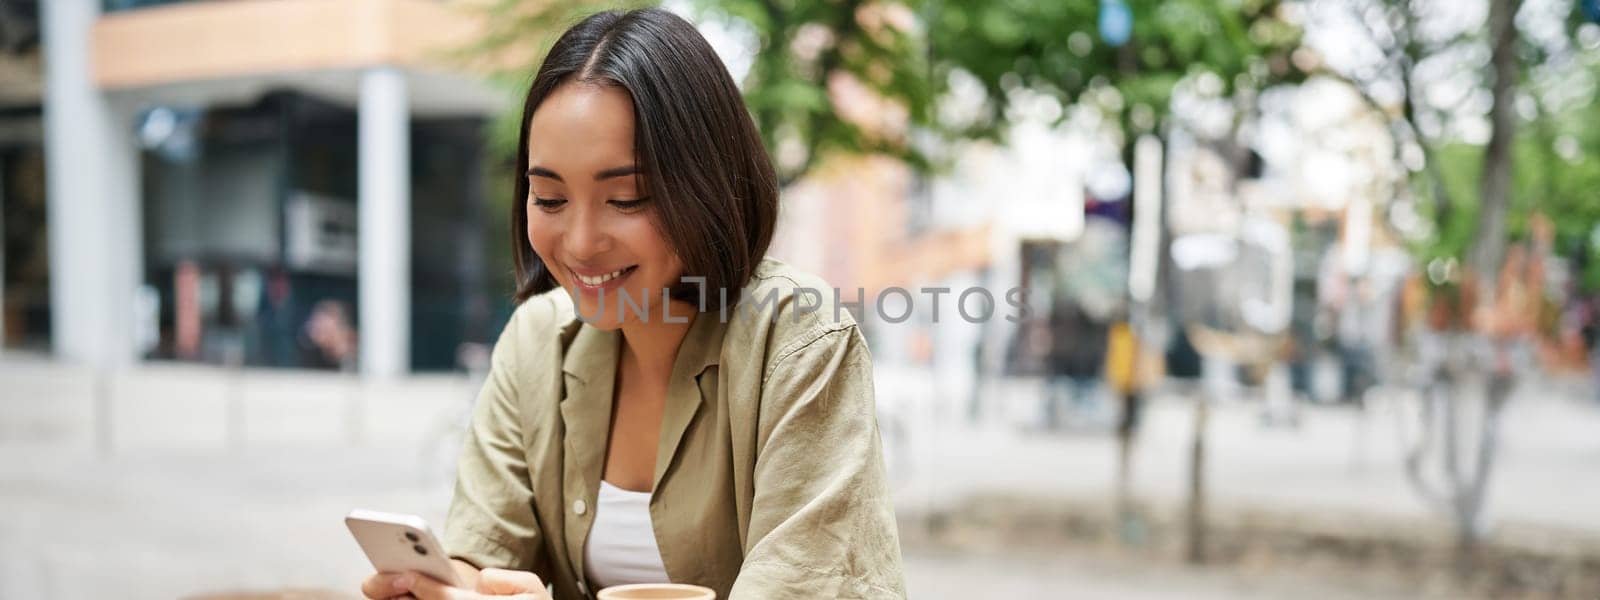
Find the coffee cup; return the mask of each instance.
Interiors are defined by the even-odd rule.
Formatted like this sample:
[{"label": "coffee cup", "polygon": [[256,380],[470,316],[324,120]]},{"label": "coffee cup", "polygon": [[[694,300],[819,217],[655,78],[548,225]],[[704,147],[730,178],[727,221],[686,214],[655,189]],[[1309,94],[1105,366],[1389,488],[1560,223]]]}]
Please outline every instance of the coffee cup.
[{"label": "coffee cup", "polygon": [[700,586],[684,584],[652,584],[646,583],[614,586],[603,589],[598,593],[598,600],[715,600],[716,594],[714,590]]}]

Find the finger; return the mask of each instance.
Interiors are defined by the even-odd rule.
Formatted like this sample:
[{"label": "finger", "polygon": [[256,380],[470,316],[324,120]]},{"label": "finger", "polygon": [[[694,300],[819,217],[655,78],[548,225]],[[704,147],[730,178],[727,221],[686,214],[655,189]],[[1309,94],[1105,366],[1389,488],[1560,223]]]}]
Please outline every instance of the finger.
[{"label": "finger", "polygon": [[454,588],[425,575],[415,572],[407,572],[403,579],[407,585],[407,590],[419,600],[465,600],[469,596],[460,593],[459,588]]},{"label": "finger", "polygon": [[545,585],[538,576],[531,572],[491,568],[480,571],[476,591],[481,593],[505,595],[526,592],[534,592],[542,594],[545,589]]},{"label": "finger", "polygon": [[377,573],[366,578],[361,585],[361,594],[367,598],[374,600],[383,600],[396,597],[405,593],[405,588],[397,588],[395,581],[403,574],[399,573]]}]

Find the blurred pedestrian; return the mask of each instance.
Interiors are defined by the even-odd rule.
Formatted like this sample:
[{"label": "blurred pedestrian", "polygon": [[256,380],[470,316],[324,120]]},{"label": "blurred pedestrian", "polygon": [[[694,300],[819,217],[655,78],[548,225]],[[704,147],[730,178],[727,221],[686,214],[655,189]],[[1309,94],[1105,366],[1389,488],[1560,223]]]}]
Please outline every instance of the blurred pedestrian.
[{"label": "blurred pedestrian", "polygon": [[357,353],[357,333],[352,325],[346,305],[339,300],[325,299],[315,303],[302,331],[303,362],[310,367],[348,371],[354,370]]},{"label": "blurred pedestrian", "polygon": [[255,317],[255,328],[259,332],[256,351],[262,364],[272,366],[292,366],[295,362],[296,324],[293,320],[291,282],[287,271],[281,266],[273,266],[268,269],[258,302],[260,308]]},{"label": "blurred pedestrian", "polygon": [[1140,342],[1129,322],[1119,321],[1111,327],[1108,337],[1105,370],[1106,381],[1121,404],[1116,429],[1118,443],[1117,502],[1121,531],[1125,540],[1136,543],[1142,536],[1132,503],[1132,457],[1144,401],[1145,371],[1142,367],[1142,351]]},{"label": "blurred pedestrian", "polygon": [[199,265],[193,260],[185,259],[178,262],[174,274],[174,295],[175,331],[174,354],[178,359],[191,360],[200,358],[203,320],[202,315],[202,274]]},{"label": "blurred pedestrian", "polygon": [[1105,369],[1106,382],[1120,402],[1121,408],[1117,431],[1119,438],[1131,438],[1138,425],[1139,411],[1142,402],[1143,374],[1140,368],[1140,344],[1129,323],[1121,320],[1111,327],[1108,336]]},{"label": "blurred pedestrian", "polygon": [[1494,290],[1488,302],[1483,303],[1473,315],[1474,328],[1485,338],[1490,361],[1488,396],[1491,408],[1500,406],[1510,394],[1518,372],[1532,366],[1532,337],[1537,329],[1543,286],[1543,270],[1534,265],[1539,261],[1536,256],[1530,257],[1525,246],[1518,244],[1509,247],[1494,286]]},{"label": "blurred pedestrian", "polygon": [[1075,417],[1087,413],[1093,408],[1093,393],[1098,386],[1106,349],[1106,327],[1094,322],[1079,304],[1067,298],[1061,298],[1052,304],[1049,329],[1050,333],[1050,352],[1047,362],[1047,387],[1045,395],[1044,426],[1050,430],[1061,426],[1061,404],[1068,404]]}]

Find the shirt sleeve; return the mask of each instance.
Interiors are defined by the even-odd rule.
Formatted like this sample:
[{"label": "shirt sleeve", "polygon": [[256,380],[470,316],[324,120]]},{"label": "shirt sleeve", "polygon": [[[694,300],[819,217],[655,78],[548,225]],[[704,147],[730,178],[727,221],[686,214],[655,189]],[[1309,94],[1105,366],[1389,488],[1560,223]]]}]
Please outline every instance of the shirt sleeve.
[{"label": "shirt sleeve", "polygon": [[751,517],[744,561],[729,596],[733,599],[836,598],[904,598],[905,594],[900,550],[892,504],[886,484],[874,401],[870,357],[858,329],[852,324],[824,331],[792,349],[781,350],[768,370],[763,387]]},{"label": "shirt sleeve", "polygon": [[477,400],[459,459],[454,495],[446,519],[443,543],[451,557],[470,563],[479,568],[502,568],[532,571],[543,577],[546,572],[541,528],[533,511],[533,496],[525,450],[524,422],[515,385],[515,341],[510,339],[516,323],[515,317],[495,346],[491,359],[491,367]]}]

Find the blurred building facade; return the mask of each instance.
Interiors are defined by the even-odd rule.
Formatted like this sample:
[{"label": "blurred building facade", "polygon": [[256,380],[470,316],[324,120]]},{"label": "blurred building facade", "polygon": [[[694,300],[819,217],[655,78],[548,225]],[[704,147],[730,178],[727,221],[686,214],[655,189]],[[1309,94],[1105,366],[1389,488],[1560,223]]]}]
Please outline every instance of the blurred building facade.
[{"label": "blurred building facade", "polygon": [[5,206],[4,338],[5,346],[47,348],[63,360],[111,367],[150,358],[274,366],[346,367],[379,377],[454,366],[460,343],[485,339],[499,317],[485,270],[485,142],[488,119],[505,105],[503,97],[454,57],[473,40],[478,23],[451,3],[422,0],[244,0],[240,1],[56,0],[4,4],[4,92],[0,94],[0,186]]},{"label": "blurred building facade", "polygon": [[[1198,378],[1207,360],[1232,380],[1234,367],[1251,367],[1241,380],[1268,386],[1274,399],[1296,396],[1337,402],[1355,397],[1347,382],[1374,376],[1352,372],[1356,347],[1376,353],[1387,340],[1396,281],[1407,272],[1399,242],[1386,224],[1399,167],[1380,160],[1394,154],[1380,121],[1321,80],[1306,91],[1287,87],[1246,127],[1235,130],[1227,103],[1191,107],[1163,137],[1140,140],[1142,158],[1125,165],[1121,138],[1079,116],[1058,125],[1048,118],[1021,118],[1003,144],[974,143],[955,147],[952,169],[920,177],[892,159],[870,158],[833,161],[786,190],[775,255],[824,275],[849,302],[861,287],[868,305],[860,307],[876,358],[883,364],[929,366],[945,378],[939,389],[968,396],[972,376],[1065,374],[1089,380],[1102,376],[1111,326],[1132,321],[1140,338],[1139,370],[1152,376]],[[926,287],[960,291],[975,286],[986,288],[1008,314],[1003,292],[1026,288],[1031,312],[1024,319],[991,318],[975,325],[957,317],[957,294],[947,293],[938,299],[938,323]],[[1364,282],[1361,303],[1330,315],[1319,283],[1328,267]],[[906,322],[877,320],[874,301],[891,286],[910,289],[916,308]],[[1361,323],[1360,340],[1340,343],[1325,321]],[[1340,135],[1299,135],[1335,127]]]}]

